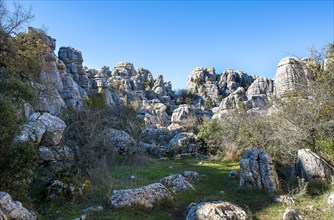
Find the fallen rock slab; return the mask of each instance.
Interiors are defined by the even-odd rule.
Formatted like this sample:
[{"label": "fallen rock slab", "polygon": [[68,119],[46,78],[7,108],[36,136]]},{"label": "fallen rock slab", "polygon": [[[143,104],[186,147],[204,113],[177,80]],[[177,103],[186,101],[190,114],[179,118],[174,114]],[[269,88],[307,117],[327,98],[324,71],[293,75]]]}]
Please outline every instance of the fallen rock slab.
[{"label": "fallen rock slab", "polygon": [[111,208],[120,208],[133,207],[140,206],[146,208],[152,208],[158,201],[165,200],[172,200],[173,198],[170,191],[161,183],[154,183],[143,187],[130,189],[120,190],[113,190],[110,197],[110,204]]},{"label": "fallen rock slab", "polygon": [[209,219],[220,220],[230,220],[234,219],[239,220],[245,220],[250,219],[246,212],[241,208],[233,204],[228,202],[217,201],[214,201],[210,202],[203,202],[196,204],[195,203],[191,204],[188,208],[188,213],[186,219],[187,220],[205,220]]}]

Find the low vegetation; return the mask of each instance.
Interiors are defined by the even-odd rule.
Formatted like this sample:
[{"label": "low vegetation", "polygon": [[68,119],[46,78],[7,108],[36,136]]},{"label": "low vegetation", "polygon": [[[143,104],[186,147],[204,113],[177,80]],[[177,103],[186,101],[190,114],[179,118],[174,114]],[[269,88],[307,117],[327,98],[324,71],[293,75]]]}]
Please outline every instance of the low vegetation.
[{"label": "low vegetation", "polygon": [[[231,170],[240,168],[238,163],[225,161],[221,160],[213,161],[198,159],[185,159],[161,161],[147,158],[146,159],[140,158],[141,164],[136,163],[137,166],[133,166],[133,162],[119,162],[118,164],[108,168],[110,174],[105,178],[101,176],[101,181],[94,181],[91,183],[92,189],[90,193],[80,200],[69,201],[49,204],[45,204],[46,209],[40,211],[42,215],[41,219],[52,219],[57,218],[72,219],[78,217],[83,214],[80,210],[93,206],[104,205],[104,210],[100,212],[94,212],[87,215],[87,219],[185,219],[188,205],[193,202],[217,200],[229,201],[234,203],[245,209],[255,219],[280,219],[286,208],[294,208],[304,213],[308,213],[316,219],[329,219],[334,213],[326,204],[326,199],[330,188],[322,187],[317,187],[311,188],[304,194],[300,194],[292,195],[293,189],[290,190],[291,194],[296,202],[292,205],[276,203],[274,202],[275,196],[268,193],[239,188],[239,179],[229,179],[228,174]],[[159,204],[152,210],[146,210],[139,207],[128,209],[121,209],[113,210],[108,207],[110,192],[115,189],[122,189],[138,187],[157,182],[162,178],[171,174],[185,171],[186,170],[197,171],[200,175],[199,180],[193,182],[196,191],[189,191],[175,194],[173,202]],[[135,179],[130,177],[135,175]],[[144,164],[141,162],[145,160]]]}]

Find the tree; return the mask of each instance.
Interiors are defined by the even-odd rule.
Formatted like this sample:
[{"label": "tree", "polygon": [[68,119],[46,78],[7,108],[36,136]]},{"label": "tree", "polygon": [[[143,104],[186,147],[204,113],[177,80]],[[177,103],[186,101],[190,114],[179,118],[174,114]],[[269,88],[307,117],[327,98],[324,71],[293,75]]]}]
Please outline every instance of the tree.
[{"label": "tree", "polygon": [[30,7],[27,11],[22,5],[17,2],[13,1],[13,11],[9,11],[6,4],[4,0],[0,0],[0,30],[4,32],[5,34],[10,35],[16,34],[31,21],[34,17],[34,16]]}]

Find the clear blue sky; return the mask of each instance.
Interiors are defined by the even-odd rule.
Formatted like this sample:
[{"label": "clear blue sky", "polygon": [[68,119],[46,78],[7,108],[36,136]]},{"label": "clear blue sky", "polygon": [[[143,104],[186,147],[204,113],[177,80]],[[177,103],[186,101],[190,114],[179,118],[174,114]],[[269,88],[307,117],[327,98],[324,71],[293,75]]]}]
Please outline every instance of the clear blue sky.
[{"label": "clear blue sky", "polygon": [[319,48],[334,41],[333,14],[334,9],[333,1],[181,1],[124,1],[21,1],[24,6],[31,5],[35,18],[31,25],[36,27],[47,26],[48,34],[57,39],[57,51],[60,46],[72,46],[82,52],[85,66],[98,69],[105,65],[111,68],[118,62],[123,61],[132,62],[136,68],[143,67],[150,70],[155,77],[159,74],[163,74],[165,81],[172,81],[174,89],[186,87],[186,80],[193,68],[211,66],[215,67],[218,74],[229,68],[265,77],[274,77],[277,65],[282,57],[294,55],[303,57],[308,55],[308,48],[312,46]]}]

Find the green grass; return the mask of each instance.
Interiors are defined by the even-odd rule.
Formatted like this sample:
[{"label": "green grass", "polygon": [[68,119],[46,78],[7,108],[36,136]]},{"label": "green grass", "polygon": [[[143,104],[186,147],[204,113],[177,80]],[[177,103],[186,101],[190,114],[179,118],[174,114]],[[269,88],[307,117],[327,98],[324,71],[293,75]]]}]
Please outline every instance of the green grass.
[{"label": "green grass", "polygon": [[[300,196],[296,196],[297,205],[285,205],[273,203],[273,196],[264,192],[244,189],[239,189],[239,179],[232,179],[228,178],[229,171],[233,169],[239,169],[238,163],[223,161],[204,161],[193,159],[181,159],[164,161],[152,160],[149,164],[139,166],[121,165],[116,166],[109,169],[110,175],[107,175],[100,180],[92,183],[92,192],[84,199],[48,204],[46,214],[39,219],[55,219],[59,217],[63,219],[72,219],[80,216],[83,209],[92,206],[101,205],[105,206],[102,212],[90,214],[87,219],[118,219],[123,220],[152,219],[185,219],[188,205],[193,202],[197,203],[203,201],[222,200],[231,202],[241,207],[250,213],[254,219],[282,219],[282,214],[286,208],[294,208],[309,216],[315,216],[311,219],[331,219],[334,215],[333,210],[326,209],[325,202],[326,195],[311,196],[307,195]],[[108,200],[110,192],[115,189],[124,189],[143,186],[152,183],[157,182],[162,178],[171,174],[185,171],[187,170],[198,171],[200,178],[192,183],[197,190],[174,194],[174,200],[171,202],[159,204],[151,210],[146,210],[140,207],[128,209],[121,209],[113,210],[108,208]],[[308,206],[311,204],[319,209],[317,214],[310,212]],[[129,177],[133,175],[137,178],[133,180]]]}]

